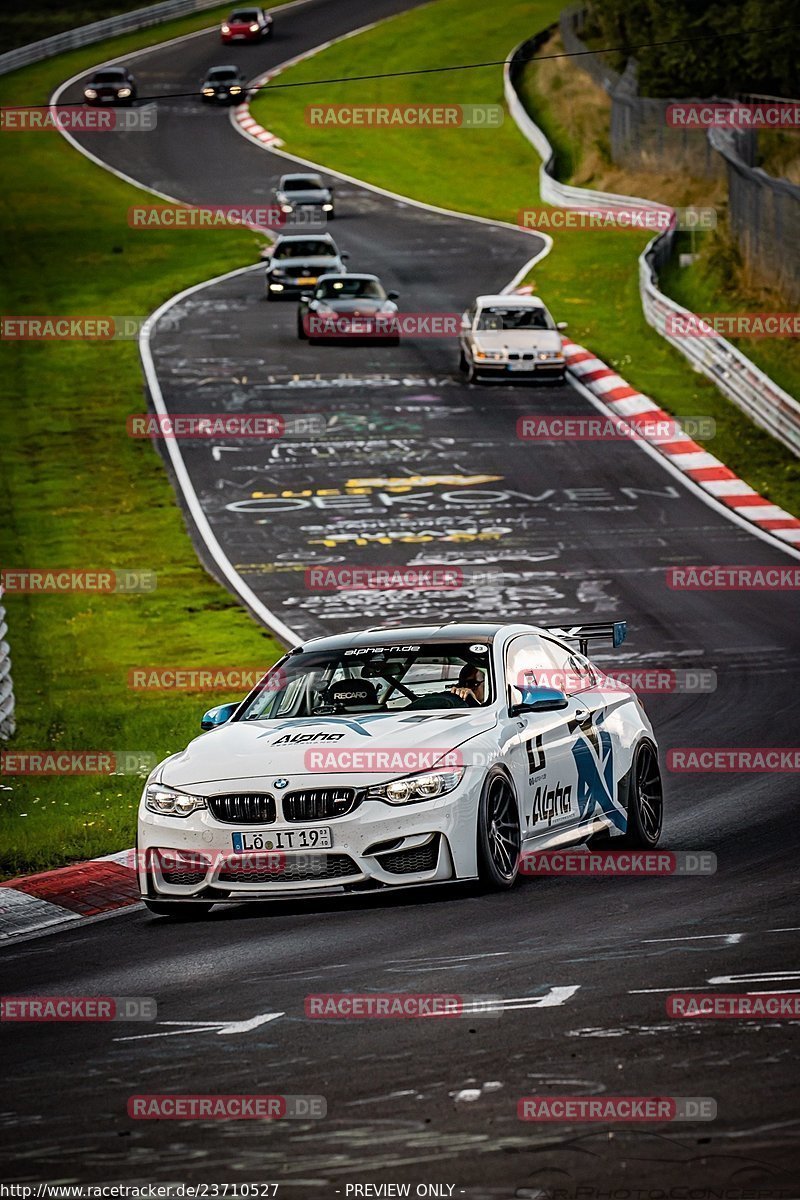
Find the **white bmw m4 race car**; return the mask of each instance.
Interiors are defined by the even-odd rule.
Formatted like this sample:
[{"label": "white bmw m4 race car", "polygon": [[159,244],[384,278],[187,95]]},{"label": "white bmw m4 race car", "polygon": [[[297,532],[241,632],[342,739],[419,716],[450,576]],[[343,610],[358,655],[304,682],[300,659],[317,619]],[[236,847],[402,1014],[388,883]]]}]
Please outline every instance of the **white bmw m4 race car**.
[{"label": "white bmw m4 race car", "polygon": [[658,843],[662,822],[662,788],[653,729],[633,691],[594,668],[585,655],[590,642],[624,640],[625,622],[552,629],[519,624],[460,624],[372,630],[313,639],[289,652],[242,701],[213,708],[202,720],[204,733],[155,769],[144,787],[138,818],[137,863],[142,898],[153,913],[195,917],[216,903],[479,879],[491,888],[509,888],[517,879],[522,854],[587,842],[650,849]]}]

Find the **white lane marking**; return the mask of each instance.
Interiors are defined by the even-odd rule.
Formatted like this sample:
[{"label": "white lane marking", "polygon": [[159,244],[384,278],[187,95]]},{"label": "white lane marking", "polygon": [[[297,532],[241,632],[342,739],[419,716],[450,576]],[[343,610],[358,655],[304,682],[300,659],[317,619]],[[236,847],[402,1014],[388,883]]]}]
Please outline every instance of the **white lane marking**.
[{"label": "white lane marking", "polygon": [[746,934],[742,933],[722,933],[720,934],[696,935],[679,937],[643,939],[641,944],[650,944],[666,942],[679,942],[695,940],[702,940],[724,938],[728,944],[738,944]]},{"label": "white lane marking", "polygon": [[[735,509],[727,507],[710,494],[699,484],[674,465],[673,461],[643,438],[634,438],[631,442],[658,463],[666,471],[679,481],[708,507],[731,522],[773,547],[779,549],[790,557],[800,560],[800,550],[775,537],[768,531],[739,516]],[[604,403],[568,371],[567,380],[574,389],[604,415],[613,415],[613,409]]]},{"label": "white lane marking", "polygon": [[474,1008],[465,1006],[462,1012],[509,1011],[513,1009],[546,1008],[564,1005],[579,989],[581,985],[551,986],[544,995],[509,998],[500,998],[497,1004],[488,1003]]},{"label": "white lane marking", "polygon": [[[710,991],[711,987],[707,984],[699,985],[694,984],[690,985],[629,990],[628,994],[642,994]],[[749,990],[740,994],[747,995],[769,995],[792,994],[800,992],[800,988],[783,988],[758,991]]]},{"label": "white lane marking", "polygon": [[169,1031],[123,1037],[112,1039],[116,1042],[123,1042],[156,1038],[187,1035],[206,1032],[215,1032],[219,1035],[230,1035],[247,1032],[286,1014],[282,1012],[271,1012],[257,1015],[249,1019],[223,1022],[217,1021],[204,1022],[184,1021],[167,1021],[157,1022],[162,1026],[183,1026]]},{"label": "white lane marking", "polygon": [[[178,482],[198,532],[206,548],[232,589],[263,624],[291,646],[299,645],[302,639],[271,610],[259,598],[234,568],[215,535],[201,505],[182,455],[178,439],[166,438],[164,442]],[[163,314],[189,296],[205,288],[249,272],[262,270],[262,263],[227,272],[215,278],[192,286],[174,295],[152,313],[142,327],[139,339],[139,347],[144,371],[154,408],[159,415],[168,416],[168,411],[161,389],[150,345],[151,332]]]},{"label": "white lane marking", "polygon": [[800,970],[789,970],[787,971],[769,971],[715,976],[708,979],[710,985],[718,984],[760,982],[778,982],[784,980],[791,981],[800,980]]}]

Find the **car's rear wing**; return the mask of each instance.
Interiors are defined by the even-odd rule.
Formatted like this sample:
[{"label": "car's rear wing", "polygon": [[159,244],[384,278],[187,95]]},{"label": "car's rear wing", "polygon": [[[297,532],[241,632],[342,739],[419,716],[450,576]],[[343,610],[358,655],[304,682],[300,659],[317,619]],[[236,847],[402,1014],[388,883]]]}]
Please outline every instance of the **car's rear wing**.
[{"label": "car's rear wing", "polygon": [[543,628],[561,639],[578,642],[580,653],[587,656],[589,644],[593,642],[604,641],[610,641],[612,646],[616,648],[624,642],[627,632],[627,621],[622,621],[594,623],[564,627],[548,626]]}]

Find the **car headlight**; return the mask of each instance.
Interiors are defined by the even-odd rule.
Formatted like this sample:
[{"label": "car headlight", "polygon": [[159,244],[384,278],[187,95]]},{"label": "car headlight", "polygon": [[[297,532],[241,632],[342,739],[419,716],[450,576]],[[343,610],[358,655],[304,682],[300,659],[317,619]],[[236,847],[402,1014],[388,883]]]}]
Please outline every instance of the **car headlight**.
[{"label": "car headlight", "polygon": [[157,782],[151,782],[145,788],[145,807],[150,811],[158,814],[185,817],[196,811],[207,807],[205,798],[185,793]]},{"label": "car headlight", "polygon": [[506,356],[505,352],[501,351],[484,351],[476,350],[474,356],[476,359],[484,361],[501,361],[505,360]]},{"label": "car headlight", "polygon": [[118,96],[123,98],[127,97],[131,95],[131,87],[125,87],[118,90]]},{"label": "car headlight", "polygon": [[463,765],[436,772],[431,772],[420,775],[410,776],[372,787],[367,792],[367,799],[378,799],[391,804],[397,805],[418,802],[435,798],[449,793],[459,785],[466,769]]},{"label": "car headlight", "polygon": [[256,23],[252,23],[249,28],[251,32],[255,33],[259,31],[259,25]]},{"label": "car headlight", "polygon": [[322,205],[323,211],[332,211],[334,207],[332,203],[328,202]]},{"label": "car headlight", "polygon": [[231,95],[238,94],[242,93],[242,87],[238,85],[232,85],[229,90]]},{"label": "car headlight", "polygon": [[282,212],[287,213],[291,213],[293,210],[293,205],[286,203],[281,203],[280,206]]},{"label": "car headlight", "polygon": [[540,352],[538,356],[540,360],[557,360],[555,361],[563,360],[563,354],[556,351],[543,351],[545,352]]},{"label": "car headlight", "polygon": [[223,24],[221,27],[221,32],[224,34],[228,34],[230,31],[230,26],[227,24]]},{"label": "car headlight", "polygon": [[215,93],[214,87],[204,87],[202,90],[202,94],[205,96],[213,97]]},{"label": "car headlight", "polygon": [[86,87],[84,92],[85,98],[93,99],[97,97],[97,93],[96,89],[90,87]]}]

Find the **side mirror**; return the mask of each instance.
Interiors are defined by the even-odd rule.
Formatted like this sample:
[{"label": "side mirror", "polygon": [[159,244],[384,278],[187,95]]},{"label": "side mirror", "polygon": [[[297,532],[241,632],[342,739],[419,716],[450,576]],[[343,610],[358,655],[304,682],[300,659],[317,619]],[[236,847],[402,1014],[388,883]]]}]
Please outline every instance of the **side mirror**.
[{"label": "side mirror", "polygon": [[509,713],[512,717],[527,713],[537,713],[560,710],[566,708],[569,702],[564,692],[554,688],[542,687],[527,690],[522,693],[523,697],[522,702],[509,706]]},{"label": "side mirror", "polygon": [[556,328],[559,330],[564,330],[568,328],[568,322],[564,321],[556,322]]},{"label": "side mirror", "polygon": [[307,304],[311,302],[313,298],[312,294],[305,293],[301,293],[299,298],[301,303],[305,303]]},{"label": "side mirror", "polygon": [[201,719],[201,729],[205,731],[209,730],[223,724],[228,721],[238,707],[240,702],[238,701],[217,706],[207,711]]},{"label": "side mirror", "polygon": [[350,256],[349,252],[341,252],[339,256],[342,260],[346,260],[350,258]]},{"label": "side mirror", "polygon": [[471,328],[471,323],[468,316],[465,312],[461,317],[460,324],[462,331]]},{"label": "side mirror", "polygon": [[392,290],[387,293],[388,300],[395,300],[399,298],[399,292]]}]

